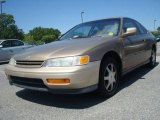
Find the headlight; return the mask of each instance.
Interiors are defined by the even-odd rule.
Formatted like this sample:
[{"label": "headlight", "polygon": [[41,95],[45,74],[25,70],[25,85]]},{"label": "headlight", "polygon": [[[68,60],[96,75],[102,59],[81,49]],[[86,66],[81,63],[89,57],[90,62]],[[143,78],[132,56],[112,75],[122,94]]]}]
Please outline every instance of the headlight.
[{"label": "headlight", "polygon": [[9,62],[9,65],[14,65],[12,66],[16,65],[16,62],[14,58],[11,58]]},{"label": "headlight", "polygon": [[76,56],[72,57],[58,58],[46,60],[43,65],[43,67],[67,67],[81,65],[87,64],[89,61],[89,56],[87,55],[83,56]]}]

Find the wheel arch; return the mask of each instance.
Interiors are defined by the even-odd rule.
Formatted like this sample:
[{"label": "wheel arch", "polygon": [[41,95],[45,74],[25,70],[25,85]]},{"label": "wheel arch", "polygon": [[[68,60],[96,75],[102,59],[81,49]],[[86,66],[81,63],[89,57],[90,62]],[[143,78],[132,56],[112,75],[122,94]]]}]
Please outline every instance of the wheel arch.
[{"label": "wheel arch", "polygon": [[119,56],[117,52],[113,51],[108,51],[110,52],[105,53],[102,58],[100,65],[100,68],[102,66],[104,59],[108,58],[106,57],[111,57],[115,59],[118,63],[120,71],[120,75],[122,75],[122,70],[123,66],[121,57]]}]

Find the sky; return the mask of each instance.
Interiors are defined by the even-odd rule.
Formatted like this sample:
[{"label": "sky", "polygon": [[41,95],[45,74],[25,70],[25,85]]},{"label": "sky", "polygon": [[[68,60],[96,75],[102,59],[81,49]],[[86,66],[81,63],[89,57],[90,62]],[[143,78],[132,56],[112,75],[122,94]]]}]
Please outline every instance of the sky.
[{"label": "sky", "polygon": [[160,26],[160,0],[6,0],[6,1],[3,5],[3,12],[5,13],[14,15],[15,21],[16,21],[16,25],[26,33],[27,33],[35,27],[37,27],[42,26],[40,27],[59,29],[63,34],[71,28],[80,23],[81,23],[81,14],[82,10],[84,12],[83,16],[84,22],[100,19],[106,18],[117,17],[121,16],[128,17],[135,19],[141,23],[149,30],[154,30],[154,20],[158,20],[156,22],[156,27]]}]

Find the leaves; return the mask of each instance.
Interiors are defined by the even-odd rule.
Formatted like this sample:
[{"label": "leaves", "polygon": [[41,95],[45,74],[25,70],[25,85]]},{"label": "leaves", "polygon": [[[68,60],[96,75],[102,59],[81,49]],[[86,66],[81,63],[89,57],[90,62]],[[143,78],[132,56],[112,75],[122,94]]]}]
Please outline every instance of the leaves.
[{"label": "leaves", "polygon": [[15,25],[15,21],[13,16],[12,15],[3,13],[4,14],[0,14],[0,39],[24,39],[24,34],[22,29],[17,29],[19,28]]},{"label": "leaves", "polygon": [[48,28],[37,27],[32,30],[29,31],[29,33],[24,35],[24,33],[22,29],[18,29],[17,24],[16,26],[15,21],[13,15],[2,13],[4,14],[0,14],[0,39],[19,39],[23,40],[23,38],[25,42],[32,44],[40,44],[47,43],[51,42],[55,40],[59,37],[61,33],[58,29]]},{"label": "leaves", "polygon": [[35,28],[34,29],[29,31],[29,33],[25,35],[25,41],[26,41],[33,44],[40,44],[47,43],[57,40],[60,35],[61,34],[59,30],[58,29],[48,28],[37,27]]},{"label": "leaves", "polygon": [[151,33],[155,36],[156,36],[160,35],[160,31],[154,31]]}]

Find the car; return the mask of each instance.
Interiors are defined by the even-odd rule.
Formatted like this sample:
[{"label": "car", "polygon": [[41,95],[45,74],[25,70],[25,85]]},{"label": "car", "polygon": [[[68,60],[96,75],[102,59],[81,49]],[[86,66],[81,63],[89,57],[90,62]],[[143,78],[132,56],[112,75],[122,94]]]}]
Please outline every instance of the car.
[{"label": "car", "polygon": [[156,41],[154,36],[148,31],[140,23],[133,19],[125,17],[118,17],[116,18],[111,18],[92,21],[83,23],[78,25],[74,27],[63,35],[58,41],[43,45],[28,49],[22,54],[18,54],[12,57],[9,63],[5,69],[6,74],[10,84],[13,85],[24,88],[34,90],[51,92],[55,94],[80,94],[89,92],[94,91],[100,95],[104,97],[110,97],[114,95],[117,91],[121,77],[131,71],[141,66],[146,64],[151,67],[154,67],[156,63]]},{"label": "car", "polygon": [[2,39],[4,40],[0,40],[0,62],[6,62],[10,60],[11,56],[12,56],[25,49],[32,47],[32,45],[28,45],[28,44],[21,41],[22,40],[12,39]]}]

